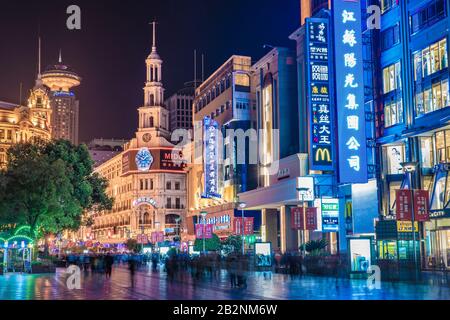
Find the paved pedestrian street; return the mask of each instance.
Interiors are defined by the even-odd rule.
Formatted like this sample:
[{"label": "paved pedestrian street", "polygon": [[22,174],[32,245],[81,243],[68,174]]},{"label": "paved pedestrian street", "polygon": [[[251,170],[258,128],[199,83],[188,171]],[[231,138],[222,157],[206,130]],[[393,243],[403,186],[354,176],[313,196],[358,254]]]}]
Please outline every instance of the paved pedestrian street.
[{"label": "paved pedestrian street", "polygon": [[81,289],[68,290],[66,282],[68,276],[64,269],[58,268],[56,274],[45,275],[11,274],[0,276],[0,300],[29,300],[33,299],[42,300],[96,300],[100,299],[113,300],[154,300],[158,299],[167,300],[217,300],[266,299],[270,300],[283,299],[306,300],[361,300],[403,300],[410,299],[443,300],[450,299],[450,287],[446,284],[435,283],[419,284],[381,282],[381,289],[369,289],[365,280],[355,280],[305,276],[292,277],[288,275],[276,274],[265,274],[258,272],[248,274],[248,289],[230,289],[227,273],[223,271],[215,278],[206,277],[200,280],[193,281],[191,275],[186,273],[180,274],[173,280],[168,280],[165,272],[143,268],[135,274],[134,286],[132,285],[130,275],[127,269],[122,267],[114,267],[111,279],[106,279],[103,274],[81,272]]}]

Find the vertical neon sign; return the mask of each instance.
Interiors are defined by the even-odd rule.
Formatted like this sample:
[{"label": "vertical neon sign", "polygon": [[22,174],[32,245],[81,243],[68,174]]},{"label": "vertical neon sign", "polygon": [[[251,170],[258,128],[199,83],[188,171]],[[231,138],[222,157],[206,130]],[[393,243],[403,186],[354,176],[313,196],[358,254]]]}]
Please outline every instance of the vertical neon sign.
[{"label": "vertical neon sign", "polygon": [[339,182],[344,183],[367,183],[367,158],[365,124],[364,95],[363,60],[362,49],[361,4],[359,0],[334,0],[333,4],[335,36],[336,96],[338,123],[339,163]]},{"label": "vertical neon sign", "polygon": [[219,198],[221,197],[218,191],[218,134],[219,134],[217,121],[213,120],[208,117],[204,117],[203,124],[204,134],[203,132],[204,146],[204,152],[203,156],[204,168],[204,192],[202,196],[204,198],[210,198],[214,197]]}]

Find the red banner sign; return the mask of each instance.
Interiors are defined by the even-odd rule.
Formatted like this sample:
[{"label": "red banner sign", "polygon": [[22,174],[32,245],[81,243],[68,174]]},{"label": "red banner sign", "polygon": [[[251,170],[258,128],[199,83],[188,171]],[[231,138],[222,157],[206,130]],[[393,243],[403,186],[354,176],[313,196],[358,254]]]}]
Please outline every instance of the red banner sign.
[{"label": "red banner sign", "polygon": [[429,194],[427,190],[414,190],[414,215],[415,221],[421,222],[428,221],[430,220],[429,213]]},{"label": "red banner sign", "polygon": [[137,242],[140,244],[146,244],[148,243],[148,239],[147,235],[143,234],[138,234],[137,237]]},{"label": "red banner sign", "polygon": [[303,208],[301,207],[292,207],[291,210],[291,228],[299,230],[300,229],[304,229],[303,216]]},{"label": "red banner sign", "polygon": [[254,233],[253,228],[254,230],[254,218],[252,217],[248,217],[240,218],[236,217],[233,221],[233,230],[235,235],[250,235]]},{"label": "red banner sign", "polygon": [[151,242],[153,243],[164,242],[164,232],[152,232],[151,235]]},{"label": "red banner sign", "polygon": [[213,225],[211,224],[196,224],[195,226],[195,230],[196,238],[199,239],[204,239],[202,238],[208,239],[212,238],[213,230]]},{"label": "red banner sign", "polygon": [[303,213],[303,208],[301,207],[294,207],[292,208],[291,209],[291,227],[292,229],[301,230],[316,230],[317,228],[317,208],[313,207],[309,207],[305,208],[305,211],[306,225],[304,224]]},{"label": "red banner sign", "polygon": [[411,191],[407,189],[399,189],[401,190],[396,190],[396,217],[398,221],[411,221],[412,219],[412,200]]},{"label": "red banner sign", "polygon": [[313,207],[309,207],[307,208],[306,209],[306,230],[316,230],[317,228],[317,208]]}]

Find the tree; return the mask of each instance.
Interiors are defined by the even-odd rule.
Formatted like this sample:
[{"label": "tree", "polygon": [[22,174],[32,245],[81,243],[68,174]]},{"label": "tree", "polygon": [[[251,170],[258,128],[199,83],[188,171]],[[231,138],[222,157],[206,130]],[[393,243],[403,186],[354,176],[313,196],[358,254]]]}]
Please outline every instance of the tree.
[{"label": "tree", "polygon": [[38,141],[16,144],[8,150],[8,161],[7,168],[0,173],[0,225],[29,225],[34,234],[40,237],[49,234],[55,234],[64,230],[77,230],[81,224],[84,210],[103,210],[112,208],[113,200],[106,195],[107,181],[93,173],[93,163],[85,145],[76,146],[65,140],[46,142],[38,140]]},{"label": "tree", "polygon": [[129,250],[135,253],[139,252],[138,251],[138,245],[137,240],[133,239],[129,239],[126,241],[126,245],[128,249]]},{"label": "tree", "polygon": [[231,235],[223,241],[221,246],[223,251],[225,251],[226,254],[228,254],[232,252],[240,252],[242,249],[242,237],[237,235]]},{"label": "tree", "polygon": [[322,239],[318,240],[312,240],[306,243],[307,244],[302,244],[300,247],[301,250],[305,249],[309,254],[314,255],[321,255],[324,251],[324,250],[328,245],[328,243],[326,239]]},{"label": "tree", "polygon": [[[220,249],[220,245],[221,245],[219,237],[215,234],[212,234],[212,238],[209,239],[205,239],[205,247],[206,251],[216,251]],[[196,239],[194,243],[194,250],[196,251],[203,252],[203,239]]]}]

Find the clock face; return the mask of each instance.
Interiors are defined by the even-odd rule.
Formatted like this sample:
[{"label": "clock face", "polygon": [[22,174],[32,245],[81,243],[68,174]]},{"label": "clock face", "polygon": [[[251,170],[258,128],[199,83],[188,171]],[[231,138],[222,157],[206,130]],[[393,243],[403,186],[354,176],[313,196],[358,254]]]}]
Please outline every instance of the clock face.
[{"label": "clock face", "polygon": [[138,170],[143,171],[147,171],[151,168],[150,167],[153,162],[153,158],[148,148],[141,148],[136,155],[135,160]]},{"label": "clock face", "polygon": [[150,141],[152,137],[150,133],[147,133],[143,135],[143,140],[144,142],[148,142]]}]

